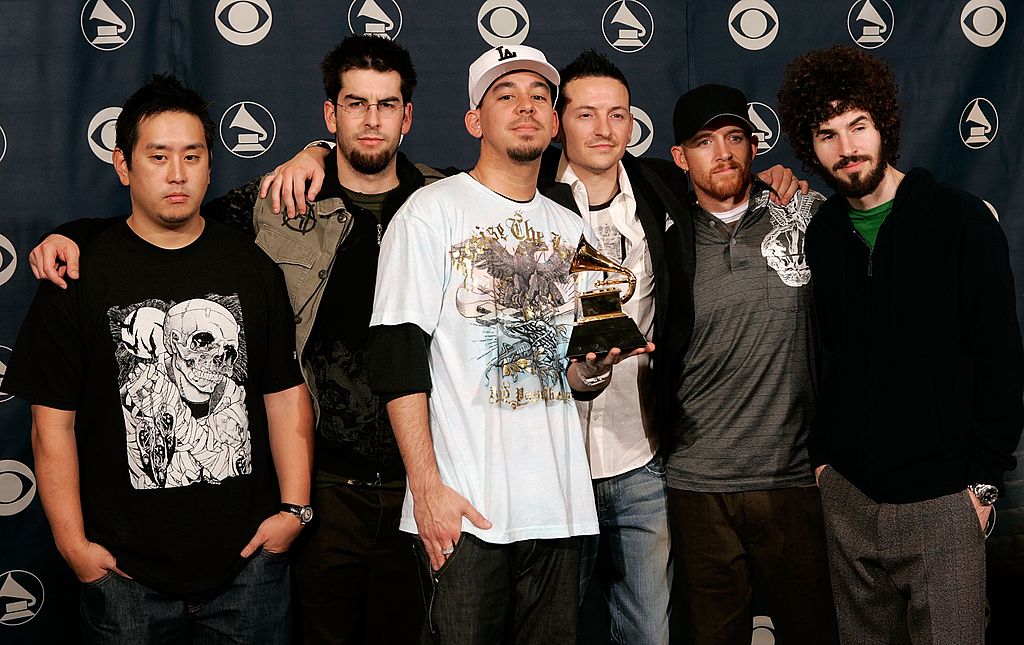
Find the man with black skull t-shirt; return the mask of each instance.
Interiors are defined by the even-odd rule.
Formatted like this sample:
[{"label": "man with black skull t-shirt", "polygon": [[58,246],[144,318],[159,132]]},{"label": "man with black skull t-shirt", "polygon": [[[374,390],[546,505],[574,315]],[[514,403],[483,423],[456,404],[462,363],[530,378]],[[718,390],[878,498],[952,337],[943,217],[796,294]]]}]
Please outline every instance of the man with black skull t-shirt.
[{"label": "man with black skull t-shirt", "polygon": [[291,314],[280,270],[241,235],[198,214],[209,182],[213,125],[203,99],[171,77],[157,76],[127,100],[118,120],[114,165],[121,182],[131,189],[131,215],[94,238],[82,255],[83,277],[64,291],[43,283],[25,320],[5,378],[5,390],[32,402],[33,444],[40,495],[58,549],[82,583],[82,627],[87,640],[94,642],[174,641],[217,634],[239,642],[287,642],[290,581],[285,553],[308,519],[312,452],[312,407],[293,353]]}]

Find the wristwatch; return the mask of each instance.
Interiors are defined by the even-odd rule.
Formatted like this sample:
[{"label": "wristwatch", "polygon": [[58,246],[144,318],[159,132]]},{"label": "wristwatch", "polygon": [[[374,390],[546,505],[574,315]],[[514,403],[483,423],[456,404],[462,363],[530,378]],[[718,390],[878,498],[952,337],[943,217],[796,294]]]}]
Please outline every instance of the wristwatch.
[{"label": "wristwatch", "polygon": [[302,526],[304,526],[312,520],[314,515],[314,511],[310,505],[298,505],[286,503],[281,503],[278,511],[289,513],[297,516]]},{"label": "wristwatch", "polygon": [[968,486],[967,488],[973,492],[982,506],[991,506],[998,498],[998,489],[996,486],[989,484],[973,484]]}]

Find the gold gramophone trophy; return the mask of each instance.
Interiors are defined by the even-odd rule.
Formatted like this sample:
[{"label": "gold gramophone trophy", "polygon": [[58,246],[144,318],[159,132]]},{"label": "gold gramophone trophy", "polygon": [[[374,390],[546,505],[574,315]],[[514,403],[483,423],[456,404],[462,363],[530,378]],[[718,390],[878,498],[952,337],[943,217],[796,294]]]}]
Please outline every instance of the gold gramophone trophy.
[{"label": "gold gramophone trophy", "polygon": [[[580,317],[573,329],[569,342],[567,355],[571,358],[582,358],[588,353],[604,354],[614,347],[619,347],[624,353],[647,345],[647,340],[640,331],[635,322],[621,311],[621,305],[629,300],[635,291],[636,281],[635,275],[622,265],[601,253],[581,237],[569,273],[579,273],[587,271],[598,271],[620,274],[624,277],[603,279],[595,283],[596,289],[580,293],[578,297],[581,311]],[[628,285],[622,294],[614,285],[618,284]]]}]

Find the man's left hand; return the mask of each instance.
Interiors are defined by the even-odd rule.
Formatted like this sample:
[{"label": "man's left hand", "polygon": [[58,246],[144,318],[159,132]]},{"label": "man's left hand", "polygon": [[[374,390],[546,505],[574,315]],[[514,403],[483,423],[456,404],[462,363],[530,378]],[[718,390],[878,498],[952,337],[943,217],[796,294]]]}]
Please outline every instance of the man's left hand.
[{"label": "man's left hand", "polygon": [[261,548],[272,553],[281,553],[286,552],[303,528],[297,516],[291,513],[280,512],[265,519],[258,528],[256,533],[246,546],[241,550],[241,556],[246,559]]},{"label": "man's left hand", "polygon": [[770,197],[772,202],[782,205],[788,204],[799,190],[802,194],[807,194],[809,190],[809,183],[804,180],[798,180],[791,170],[781,165],[776,165],[757,175],[759,179],[770,186],[774,192]]},{"label": "man's left hand", "polygon": [[973,491],[969,489],[967,491],[981,526],[981,529],[984,533],[987,529],[989,518],[993,510],[991,505],[982,505]]}]

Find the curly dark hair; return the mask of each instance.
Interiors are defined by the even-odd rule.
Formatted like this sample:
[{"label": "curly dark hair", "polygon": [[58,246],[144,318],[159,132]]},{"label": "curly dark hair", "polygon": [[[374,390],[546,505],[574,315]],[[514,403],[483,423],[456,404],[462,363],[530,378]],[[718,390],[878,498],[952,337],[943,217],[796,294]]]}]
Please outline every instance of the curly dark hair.
[{"label": "curly dark hair", "polygon": [[787,65],[783,82],[778,94],[781,127],[788,137],[795,155],[801,162],[805,171],[823,172],[813,149],[813,131],[823,122],[853,109],[864,110],[870,114],[881,136],[883,161],[891,164],[899,158],[901,106],[898,96],[899,90],[893,70],[888,63],[859,49],[841,45],[815,50],[801,55]]}]

